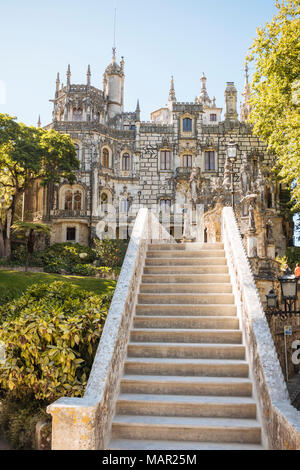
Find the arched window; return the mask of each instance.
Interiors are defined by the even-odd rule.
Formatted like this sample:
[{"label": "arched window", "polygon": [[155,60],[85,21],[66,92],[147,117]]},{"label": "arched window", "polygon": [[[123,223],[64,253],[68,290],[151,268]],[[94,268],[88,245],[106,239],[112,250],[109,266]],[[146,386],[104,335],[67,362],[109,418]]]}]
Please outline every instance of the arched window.
[{"label": "arched window", "polygon": [[80,160],[80,149],[78,144],[75,144],[75,148],[76,154],[77,159]]},{"label": "arched window", "polygon": [[80,211],[82,207],[82,194],[81,192],[77,190],[74,194],[74,203],[73,201],[74,206],[74,210],[76,211]]},{"label": "arched window", "polygon": [[100,201],[101,207],[101,211],[105,212],[107,211],[108,197],[107,193],[102,193],[101,196]]},{"label": "arched window", "polygon": [[82,119],[82,110],[80,109],[73,109],[73,121],[81,121]]},{"label": "arched window", "polygon": [[183,131],[186,132],[191,132],[192,130],[192,120],[189,118],[184,118],[183,121]]},{"label": "arched window", "polygon": [[68,211],[81,211],[83,208],[83,191],[75,187],[74,189],[67,189],[63,190],[60,201],[60,207],[65,210]]},{"label": "arched window", "polygon": [[163,212],[170,212],[171,208],[171,199],[164,198],[160,200],[160,210]]},{"label": "arched window", "polygon": [[122,161],[122,170],[125,171],[129,171],[130,169],[130,155],[128,153],[124,153],[126,154],[123,154]]},{"label": "arched window", "polygon": [[72,210],[72,203],[73,197],[72,192],[71,190],[67,190],[65,193],[65,200],[64,209],[67,210]]},{"label": "arched window", "polygon": [[127,199],[122,199],[121,201],[121,205],[120,209],[121,213],[127,213],[129,211],[130,207],[130,201],[127,197]]},{"label": "arched window", "polygon": [[104,148],[102,152],[102,166],[106,168],[109,168],[109,153],[108,149]]}]

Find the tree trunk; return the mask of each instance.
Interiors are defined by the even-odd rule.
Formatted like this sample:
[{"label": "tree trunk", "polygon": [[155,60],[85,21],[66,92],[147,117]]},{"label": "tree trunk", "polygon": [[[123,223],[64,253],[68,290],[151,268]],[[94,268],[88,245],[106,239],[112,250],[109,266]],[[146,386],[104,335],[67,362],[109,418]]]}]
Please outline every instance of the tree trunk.
[{"label": "tree trunk", "polygon": [[26,262],[25,267],[25,272],[28,272],[29,262],[30,256],[30,252],[27,250]]}]

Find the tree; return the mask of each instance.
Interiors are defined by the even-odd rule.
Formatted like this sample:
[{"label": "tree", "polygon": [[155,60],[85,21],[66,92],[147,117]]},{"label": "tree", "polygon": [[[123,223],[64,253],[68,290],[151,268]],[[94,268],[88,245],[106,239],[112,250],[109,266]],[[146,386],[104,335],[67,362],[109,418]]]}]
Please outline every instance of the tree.
[{"label": "tree", "polygon": [[76,179],[74,171],[79,168],[75,147],[69,136],[52,130],[47,131],[43,129],[32,127],[17,123],[13,117],[0,113],[0,198],[5,201],[1,204],[0,223],[0,256],[10,257],[10,231],[15,215],[17,205],[24,192],[31,187],[35,180],[39,180],[42,185],[47,185],[52,182],[57,183],[62,179],[66,179],[72,184]]},{"label": "tree", "polygon": [[253,126],[254,133],[262,137],[268,145],[269,151],[276,155],[276,163],[274,169],[292,189],[292,197],[295,203],[295,210],[300,208],[300,103],[299,95],[300,91],[300,73],[300,0],[283,0],[282,2],[276,1],[278,12],[270,23],[266,23],[265,27],[257,29],[257,36],[251,47],[247,60],[255,62],[255,71],[251,86],[252,90],[250,122]]},{"label": "tree", "polygon": [[49,225],[41,223],[27,222],[21,221],[17,221],[11,228],[17,233],[22,234],[26,239],[26,243],[27,253],[26,258],[25,271],[28,271],[30,257],[34,251],[34,247],[36,239],[36,234],[41,234],[50,235],[51,229]]}]

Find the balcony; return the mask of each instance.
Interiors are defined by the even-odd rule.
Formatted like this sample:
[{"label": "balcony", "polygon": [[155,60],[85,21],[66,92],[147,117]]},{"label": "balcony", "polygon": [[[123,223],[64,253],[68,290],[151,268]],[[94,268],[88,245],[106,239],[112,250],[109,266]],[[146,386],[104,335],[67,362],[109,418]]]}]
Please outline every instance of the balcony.
[{"label": "balcony", "polygon": [[180,167],[176,168],[176,178],[179,179],[183,179],[190,178],[191,172],[192,172],[192,168],[190,167]]},{"label": "balcony", "polygon": [[71,218],[85,218],[89,217],[90,213],[90,211],[82,210],[67,210],[57,209],[51,211],[50,214],[52,218],[60,219],[62,218],[66,219]]}]

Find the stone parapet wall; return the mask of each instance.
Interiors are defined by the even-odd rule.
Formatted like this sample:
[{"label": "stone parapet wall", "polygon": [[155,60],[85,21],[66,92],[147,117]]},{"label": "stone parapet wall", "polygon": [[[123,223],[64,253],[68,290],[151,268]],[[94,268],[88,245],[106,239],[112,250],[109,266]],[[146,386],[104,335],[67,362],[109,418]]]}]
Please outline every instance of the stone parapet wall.
[{"label": "stone parapet wall", "polygon": [[283,375],[270,331],[263,309],[239,231],[232,209],[228,207],[223,209],[222,218],[222,237],[229,267],[235,298],[240,319],[250,367],[250,373],[255,385],[254,392],[258,407],[258,418],[261,422],[263,430],[263,438],[265,446],[269,449],[289,449],[293,450],[300,449],[300,413],[291,405]]}]

